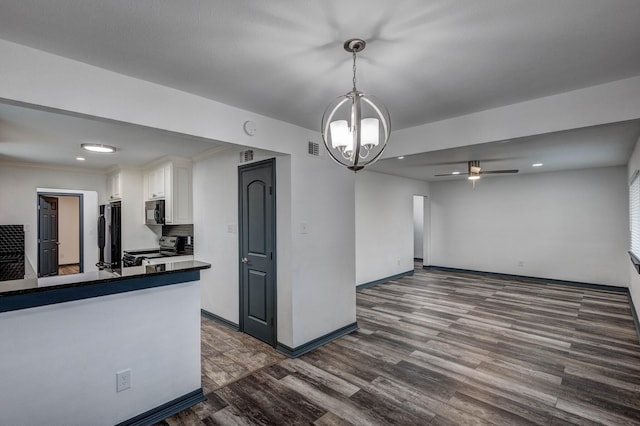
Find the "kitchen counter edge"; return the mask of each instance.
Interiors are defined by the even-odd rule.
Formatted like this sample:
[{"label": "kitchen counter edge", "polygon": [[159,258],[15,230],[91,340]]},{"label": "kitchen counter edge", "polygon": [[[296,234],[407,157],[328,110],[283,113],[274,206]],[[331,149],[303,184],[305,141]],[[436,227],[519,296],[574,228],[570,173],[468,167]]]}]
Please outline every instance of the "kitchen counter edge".
[{"label": "kitchen counter edge", "polygon": [[195,281],[200,280],[200,270],[208,269],[212,266],[208,263],[195,260],[191,261],[171,262],[159,265],[138,266],[119,270],[114,272],[100,271],[81,274],[69,275],[69,282],[46,286],[30,285],[34,280],[23,280],[28,287],[3,291],[0,282],[0,313],[5,312],[103,296]]}]

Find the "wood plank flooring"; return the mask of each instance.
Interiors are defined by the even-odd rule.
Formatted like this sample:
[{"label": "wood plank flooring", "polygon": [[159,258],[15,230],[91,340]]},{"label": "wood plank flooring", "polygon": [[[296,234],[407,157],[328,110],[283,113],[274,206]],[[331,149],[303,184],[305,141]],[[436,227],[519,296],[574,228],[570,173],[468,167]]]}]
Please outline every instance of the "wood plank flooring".
[{"label": "wood plank flooring", "polygon": [[59,265],[58,271],[58,275],[67,275],[80,273],[80,268],[79,264],[70,264],[66,265]]},{"label": "wood plank flooring", "polygon": [[640,349],[626,294],[557,285],[417,269],[415,275],[370,288],[356,294],[359,330],[297,359],[287,359],[260,342],[203,318],[202,323],[203,387],[208,400],[159,424],[164,425],[285,425],[300,424],[331,425],[532,425],[640,425]]}]

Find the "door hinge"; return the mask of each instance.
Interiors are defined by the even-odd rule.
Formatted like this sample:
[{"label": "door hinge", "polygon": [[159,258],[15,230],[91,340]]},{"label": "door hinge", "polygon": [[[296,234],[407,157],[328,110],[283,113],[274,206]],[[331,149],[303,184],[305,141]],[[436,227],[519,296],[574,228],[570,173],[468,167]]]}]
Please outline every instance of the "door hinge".
[{"label": "door hinge", "polygon": [[273,260],[273,254],[274,253],[270,252],[270,260]]},{"label": "door hinge", "polygon": [[272,317],[271,320],[271,326],[274,326],[274,317]]},{"label": "door hinge", "polygon": [[269,188],[269,195],[272,195],[273,193],[271,185]]}]

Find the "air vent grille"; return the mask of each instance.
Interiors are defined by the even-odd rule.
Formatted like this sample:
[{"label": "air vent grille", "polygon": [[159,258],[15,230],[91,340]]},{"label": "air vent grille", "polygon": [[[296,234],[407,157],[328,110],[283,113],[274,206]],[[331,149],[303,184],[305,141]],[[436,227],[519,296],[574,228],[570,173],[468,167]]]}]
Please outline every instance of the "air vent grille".
[{"label": "air vent grille", "polygon": [[319,157],[320,155],[320,148],[318,142],[308,141],[308,154],[312,156]]},{"label": "air vent grille", "polygon": [[252,155],[254,154],[253,150],[248,150],[240,152],[240,163],[245,163],[253,160],[254,156]]}]

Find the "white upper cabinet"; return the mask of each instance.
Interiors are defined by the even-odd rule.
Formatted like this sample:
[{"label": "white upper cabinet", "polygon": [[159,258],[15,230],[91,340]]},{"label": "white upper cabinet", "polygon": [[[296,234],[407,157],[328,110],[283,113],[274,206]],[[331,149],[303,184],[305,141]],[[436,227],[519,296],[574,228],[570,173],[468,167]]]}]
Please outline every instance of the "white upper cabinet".
[{"label": "white upper cabinet", "polygon": [[144,175],[145,197],[147,201],[159,199],[165,199],[165,224],[189,224],[193,223],[192,205],[192,166],[190,160],[182,159],[174,159],[158,165],[150,169]]},{"label": "white upper cabinet", "polygon": [[107,189],[109,201],[114,201],[121,200],[122,196],[122,175],[120,171],[115,171],[117,172],[110,173],[107,178]]},{"label": "white upper cabinet", "polygon": [[171,166],[169,162],[165,164],[157,167],[145,174],[145,181],[146,187],[145,192],[147,200],[163,199],[166,195],[166,191],[170,178]]}]

